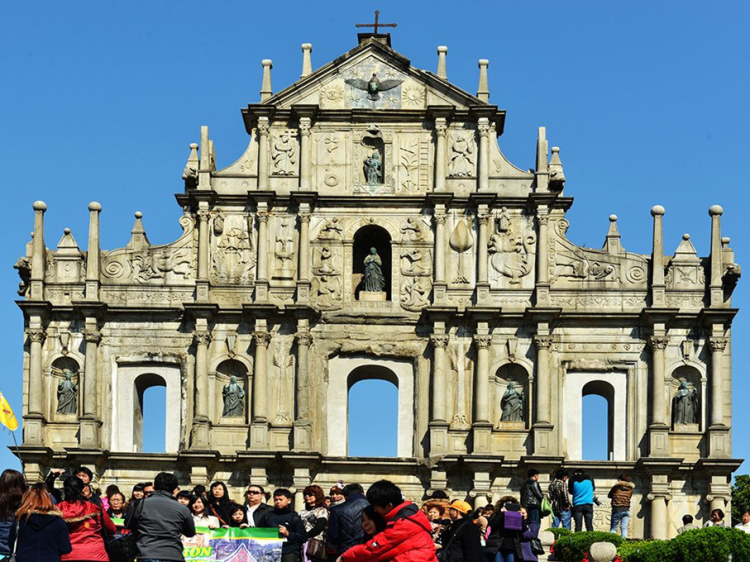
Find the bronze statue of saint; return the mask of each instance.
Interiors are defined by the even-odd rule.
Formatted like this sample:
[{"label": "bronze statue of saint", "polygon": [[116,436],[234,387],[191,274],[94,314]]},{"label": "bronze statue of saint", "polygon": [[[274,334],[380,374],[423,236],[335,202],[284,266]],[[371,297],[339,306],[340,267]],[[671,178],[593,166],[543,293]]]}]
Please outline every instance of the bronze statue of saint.
[{"label": "bronze statue of saint", "polygon": [[523,404],[524,398],[522,390],[520,391],[515,389],[515,382],[510,381],[507,386],[507,389],[502,398],[501,403],[502,412],[501,421],[506,422],[519,422],[523,421]]},{"label": "bronze statue of saint", "polygon": [[364,167],[367,185],[379,185],[381,183],[381,164],[379,152],[374,151],[371,156],[365,158]]},{"label": "bronze statue of saint", "polygon": [[64,380],[58,384],[57,393],[58,404],[56,412],[62,414],[77,414],[77,386],[72,380],[72,374],[67,368],[64,372]]},{"label": "bronze statue of saint", "polygon": [[687,382],[682,381],[674,398],[674,421],[675,425],[681,425],[694,424],[698,423],[698,398],[697,391],[694,387],[692,390],[688,388]]},{"label": "bronze statue of saint", "polygon": [[376,248],[372,247],[369,254],[364,261],[365,269],[363,281],[364,291],[369,292],[383,292],[385,285],[385,279],[382,270],[382,261],[377,252]]},{"label": "bronze statue of saint", "polygon": [[232,375],[228,384],[223,387],[223,393],[224,407],[222,415],[224,417],[243,417],[245,391],[237,382],[236,376]]}]

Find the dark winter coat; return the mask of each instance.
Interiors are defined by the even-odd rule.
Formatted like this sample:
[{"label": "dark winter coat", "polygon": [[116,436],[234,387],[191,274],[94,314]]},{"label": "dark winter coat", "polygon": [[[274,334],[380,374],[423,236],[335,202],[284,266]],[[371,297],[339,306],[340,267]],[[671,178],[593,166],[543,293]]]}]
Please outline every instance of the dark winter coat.
[{"label": "dark winter coat", "polygon": [[483,558],[481,540],[481,532],[479,526],[475,524],[471,517],[466,517],[457,520],[446,530],[442,537],[442,543],[443,547],[440,556],[440,562],[470,562],[481,561]]},{"label": "dark winter coat", "polygon": [[362,528],[361,517],[363,511],[368,504],[368,502],[364,495],[358,494],[350,494],[343,503],[331,508],[328,528],[327,539],[330,544],[337,548],[338,554],[341,555],[353,546],[361,543],[364,537],[364,532]]},{"label": "dark winter coat", "polygon": [[500,549],[515,553],[516,557],[521,561],[521,538],[527,527],[525,523],[522,530],[517,530],[505,529],[505,512],[499,511],[492,516],[489,521],[490,533],[486,540],[486,553],[494,556]]},{"label": "dark winter coat", "polygon": [[522,560],[525,562],[538,562],[538,556],[533,553],[531,546],[531,540],[538,537],[540,527],[539,524],[533,522],[529,522],[522,533],[521,540],[521,544]]},{"label": "dark winter coat", "polygon": [[269,528],[278,528],[281,524],[289,531],[289,535],[282,546],[282,556],[289,554],[301,555],[301,550],[302,546],[307,539],[304,523],[298,514],[289,507],[282,509],[274,509],[265,513],[260,521],[260,527]]},{"label": "dark winter coat", "polygon": [[156,490],[152,496],[140,500],[133,509],[129,510],[125,523],[125,529],[137,532],[137,550],[139,559],[147,559],[183,561],[183,547],[181,534],[191,538],[196,533],[193,516],[188,508],[176,501],[171,493],[161,490]]},{"label": "dark winter coat", "polygon": [[520,502],[523,507],[536,507],[540,506],[543,498],[544,497],[539,484],[536,480],[529,478],[524,484],[521,489],[520,498]]},{"label": "dark winter coat", "polygon": [[[260,526],[260,522],[265,513],[273,510],[273,507],[268,504],[262,501],[252,513],[253,522],[253,526],[258,527]],[[246,517],[250,513],[248,512],[249,506],[247,504],[245,505]]]},{"label": "dark winter coat", "polygon": [[[19,522],[18,541],[16,549],[16,562],[60,562],[61,556],[70,553],[72,549],[67,525],[59,515],[54,515],[38,513],[32,513],[28,518],[24,515]],[[10,531],[9,538],[11,549],[16,537],[16,529],[14,525]]]},{"label": "dark winter coat", "polygon": [[608,497],[611,498],[611,506],[621,508],[629,508],[635,485],[631,482],[618,480],[618,482],[613,486],[609,492]]},{"label": "dark winter coat", "polygon": [[415,504],[407,501],[397,506],[386,515],[386,529],[376,535],[365,543],[354,546],[341,556],[342,562],[436,562],[436,553],[431,534],[431,525],[425,513],[419,510]]},{"label": "dark winter coat", "polygon": [[9,537],[11,529],[16,526],[16,518],[12,516],[6,520],[0,520],[0,557],[9,555],[13,546],[9,544]]}]

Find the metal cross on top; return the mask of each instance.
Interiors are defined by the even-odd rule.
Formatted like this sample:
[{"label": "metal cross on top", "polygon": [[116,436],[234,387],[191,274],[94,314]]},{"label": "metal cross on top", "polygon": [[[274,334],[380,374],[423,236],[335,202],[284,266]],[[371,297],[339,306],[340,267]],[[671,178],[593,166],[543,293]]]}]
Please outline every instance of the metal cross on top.
[{"label": "metal cross on top", "polygon": [[375,10],[375,20],[374,24],[362,24],[358,23],[354,26],[358,28],[367,27],[374,27],[374,34],[377,35],[378,33],[378,27],[390,27],[394,28],[397,27],[397,23],[379,23],[379,14],[380,14],[379,10]]}]

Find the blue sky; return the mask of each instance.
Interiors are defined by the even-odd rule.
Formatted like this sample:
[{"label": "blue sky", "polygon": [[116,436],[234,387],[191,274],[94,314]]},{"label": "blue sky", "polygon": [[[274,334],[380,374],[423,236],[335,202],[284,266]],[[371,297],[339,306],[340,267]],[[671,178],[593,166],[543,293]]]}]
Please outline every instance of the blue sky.
[{"label": "blue sky", "polygon": [[[141,210],[151,243],[164,243],[178,238],[180,210],[172,195],[182,189],[181,174],[192,142],[198,142],[200,125],[210,125],[220,167],[234,162],[248,142],[238,110],[259,97],[262,58],[274,59],[273,84],[276,92],[298,78],[301,70],[301,42],[312,42],[314,68],[356,46],[356,22],[370,22],[375,8],[382,10],[382,21],[397,21],[392,45],[419,67],[435,71],[437,45],[448,45],[448,79],[471,92],[477,91],[477,59],[489,58],[491,102],[509,111],[500,148],[519,168],[533,168],[537,126],[546,126],[551,145],[559,145],[567,179],[566,193],[577,199],[569,214],[571,239],[581,245],[600,247],[612,212],[617,214],[625,249],[650,254],[651,205],[665,205],[665,251],[672,254],[686,231],[702,255],[708,255],[710,225],[707,208],[716,202],[724,207],[723,234],[730,237],[740,265],[750,253],[742,214],[747,206],[750,108],[747,99],[750,53],[745,28],[750,15],[748,2],[601,2],[501,1],[460,4],[444,2],[283,2],[77,2],[61,1],[5,3],[0,21],[0,145],[3,162],[4,242],[0,248],[0,307],[5,321],[0,346],[5,362],[0,387],[20,415],[22,354],[22,315],[14,303],[18,280],[12,266],[23,251],[33,224],[32,201],[42,199],[48,203],[46,245],[55,247],[65,227],[70,227],[80,246],[86,246],[89,201],[102,202],[102,247],[112,249],[127,243],[135,211]],[[734,323],[734,457],[750,456],[750,434],[739,403],[750,390],[744,366],[750,361],[748,311],[742,311]],[[740,280],[733,305],[747,307],[747,280]],[[0,450],[0,465],[13,465],[13,457]],[[0,444],[11,444],[9,435],[0,433]]]}]

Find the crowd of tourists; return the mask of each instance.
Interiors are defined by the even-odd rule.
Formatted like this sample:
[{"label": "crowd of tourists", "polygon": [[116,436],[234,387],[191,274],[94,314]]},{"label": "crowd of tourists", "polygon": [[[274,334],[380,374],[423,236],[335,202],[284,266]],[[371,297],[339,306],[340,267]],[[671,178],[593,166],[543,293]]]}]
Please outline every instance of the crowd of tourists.
[{"label": "crowd of tourists", "polygon": [[[183,561],[183,538],[195,536],[197,528],[275,528],[282,539],[281,562],[486,562],[535,562],[544,551],[538,536],[542,517],[551,514],[554,527],[575,525],[575,531],[593,530],[593,506],[597,501],[594,479],[577,469],[569,479],[567,471],[558,470],[545,495],[540,487],[538,471],[531,469],[518,497],[508,495],[477,510],[461,499],[450,500],[446,493],[438,490],[421,506],[405,499],[398,486],[387,480],[377,481],[365,491],[360,484],[339,482],[326,493],[320,486],[310,485],[303,489],[305,508],[298,513],[293,510],[293,493],[282,487],[268,494],[262,486],[250,484],[239,502],[232,499],[223,481],[182,491],[174,474],[160,472],[153,481],[134,485],[128,498],[116,485],[109,486],[101,496],[92,486],[92,471],[82,466],[58,483],[63,471],[51,471],[44,483],[28,485],[21,473],[9,469],[0,474],[0,562],[12,560],[19,562],[110,562],[111,545],[120,539],[129,539],[140,562]],[[612,506],[611,531],[626,537],[634,485],[625,473],[609,491]],[[714,509],[706,526],[729,526],[721,509]],[[680,533],[696,528],[691,515],[685,515]],[[745,511],[738,527],[750,533],[750,512]]]}]

